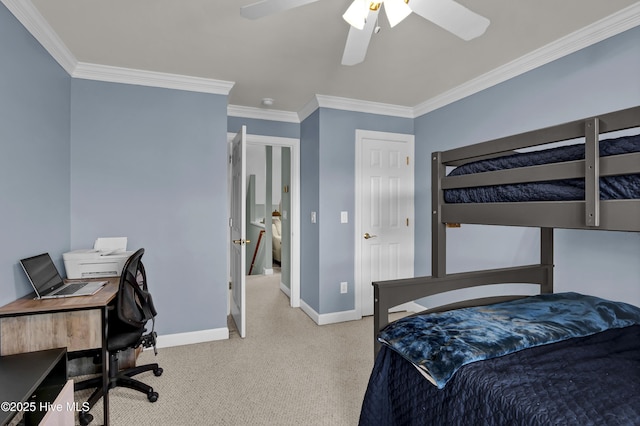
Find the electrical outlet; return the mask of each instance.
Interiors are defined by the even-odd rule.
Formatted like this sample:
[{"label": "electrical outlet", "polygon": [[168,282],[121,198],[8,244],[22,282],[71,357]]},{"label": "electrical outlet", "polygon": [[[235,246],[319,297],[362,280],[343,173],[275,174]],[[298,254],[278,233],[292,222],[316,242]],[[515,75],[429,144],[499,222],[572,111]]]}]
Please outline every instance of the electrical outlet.
[{"label": "electrical outlet", "polygon": [[341,282],[340,285],[340,290],[341,294],[346,294],[348,291],[348,283],[346,282]]}]

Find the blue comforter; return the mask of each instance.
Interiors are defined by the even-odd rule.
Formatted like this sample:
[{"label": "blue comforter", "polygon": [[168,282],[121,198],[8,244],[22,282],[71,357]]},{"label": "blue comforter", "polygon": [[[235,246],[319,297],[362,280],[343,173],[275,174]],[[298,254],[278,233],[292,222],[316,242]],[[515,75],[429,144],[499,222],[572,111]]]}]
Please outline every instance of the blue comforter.
[{"label": "blue comforter", "polygon": [[359,426],[443,426],[452,426],[561,425],[565,426],[640,425],[640,326],[631,326],[519,351],[509,355],[469,364],[461,368],[444,389],[438,389],[422,377],[412,365],[388,347],[383,347],[376,360],[364,398],[360,418]]},{"label": "blue comforter", "polygon": [[[500,202],[543,201],[559,201],[584,200],[585,196],[584,179],[567,179],[561,180],[527,183],[452,189],[444,191],[445,203],[477,203]],[[454,169],[449,175],[454,176],[545,164],[584,159],[584,145],[579,144],[538,151],[522,153],[469,163]],[[635,199],[640,198],[640,174],[602,177],[600,181],[600,196],[602,200],[615,199]],[[636,152],[640,152],[640,135],[600,141],[600,157]]]},{"label": "blue comforter", "polygon": [[473,362],[498,357],[525,349],[578,337],[588,336],[605,330],[640,324],[640,308],[627,304],[574,293],[557,293],[540,295],[497,304],[408,317],[391,323],[379,333],[379,341],[388,346],[420,369],[423,374],[439,388],[443,388],[460,367]]}]

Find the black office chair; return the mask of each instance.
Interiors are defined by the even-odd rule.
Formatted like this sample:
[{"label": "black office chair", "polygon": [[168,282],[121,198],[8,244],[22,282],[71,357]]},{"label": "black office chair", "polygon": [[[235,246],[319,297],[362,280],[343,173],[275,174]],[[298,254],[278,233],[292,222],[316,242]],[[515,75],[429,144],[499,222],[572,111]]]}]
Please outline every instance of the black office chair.
[{"label": "black office chair", "polygon": [[[149,401],[154,403],[158,398],[158,393],[150,386],[133,378],[133,376],[146,371],[152,371],[156,376],[160,376],[164,370],[156,363],[139,366],[120,371],[118,365],[118,357],[121,351],[142,346],[155,348],[156,334],[152,327],[151,333],[146,334],[145,326],[150,319],[153,324],[156,313],[151,296],[147,288],[146,274],[141,259],[144,253],[144,249],[140,249],[129,257],[124,266],[120,279],[118,291],[115,300],[114,310],[109,313],[107,344],[109,355],[109,389],[119,386],[130,388],[146,394]],[[88,399],[88,408],[79,413],[80,425],[88,425],[94,418],[88,412],[103,395],[102,386],[102,376],[74,384],[75,391],[87,389],[97,388]]]}]

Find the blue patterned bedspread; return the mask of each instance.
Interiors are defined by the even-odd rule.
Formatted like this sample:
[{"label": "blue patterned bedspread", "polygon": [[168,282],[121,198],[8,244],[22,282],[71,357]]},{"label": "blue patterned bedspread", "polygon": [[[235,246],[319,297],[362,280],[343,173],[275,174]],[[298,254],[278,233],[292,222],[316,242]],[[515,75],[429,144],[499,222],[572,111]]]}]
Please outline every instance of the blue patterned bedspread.
[{"label": "blue patterned bedspread", "polygon": [[439,388],[443,388],[459,368],[473,362],[498,357],[524,349],[561,341],[576,337],[584,337],[606,330],[640,324],[640,308],[627,304],[574,293],[557,293],[534,296],[497,304],[408,317],[391,323],[379,333],[378,340],[389,347],[419,368],[423,374]]},{"label": "blue patterned bedspread", "polygon": [[519,351],[512,354],[466,365],[457,372],[444,389],[439,389],[424,379],[414,366],[388,347],[383,346],[375,362],[363,401],[359,426],[467,426],[471,425],[494,426],[518,425],[541,426],[557,425],[572,426],[640,425],[640,326],[630,326]]},{"label": "blue patterned bedspread", "polygon": [[[445,203],[478,203],[501,202],[544,201],[559,201],[584,200],[585,196],[584,179],[566,179],[562,180],[453,189],[444,190]],[[522,153],[469,163],[454,169],[448,176],[454,176],[569,161],[584,159],[584,144],[579,144],[531,152]],[[600,178],[600,198],[604,200],[613,199],[635,199],[640,198],[640,174],[609,176]],[[600,141],[600,157],[636,152],[640,152],[640,135],[636,135]]]}]

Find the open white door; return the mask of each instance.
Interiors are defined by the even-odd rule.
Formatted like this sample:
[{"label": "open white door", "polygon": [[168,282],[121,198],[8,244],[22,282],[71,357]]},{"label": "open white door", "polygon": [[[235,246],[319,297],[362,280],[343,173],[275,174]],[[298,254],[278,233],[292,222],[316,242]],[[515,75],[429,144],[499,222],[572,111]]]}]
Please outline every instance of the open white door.
[{"label": "open white door", "polygon": [[246,284],[245,280],[246,266],[246,189],[246,126],[242,126],[241,130],[234,138],[231,145],[231,173],[232,179],[231,198],[230,237],[231,287],[231,313],[241,338],[246,337]]}]

